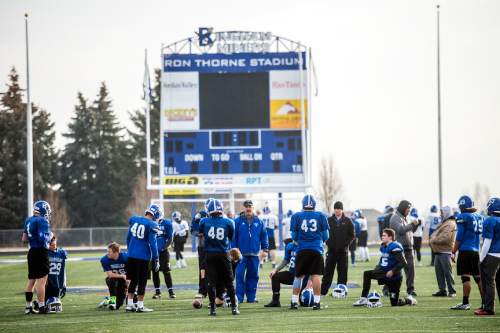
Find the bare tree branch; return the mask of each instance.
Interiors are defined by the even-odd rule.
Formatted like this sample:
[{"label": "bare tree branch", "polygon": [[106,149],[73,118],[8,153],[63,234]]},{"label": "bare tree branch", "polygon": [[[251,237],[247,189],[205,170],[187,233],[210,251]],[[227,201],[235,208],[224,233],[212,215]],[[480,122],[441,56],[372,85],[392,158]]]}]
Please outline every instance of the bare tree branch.
[{"label": "bare tree branch", "polygon": [[339,176],[336,169],[333,157],[330,155],[327,157],[323,157],[321,161],[320,168],[319,186],[317,191],[319,200],[321,201],[323,205],[325,210],[328,214],[332,214],[333,203],[339,199],[342,188],[342,184]]}]

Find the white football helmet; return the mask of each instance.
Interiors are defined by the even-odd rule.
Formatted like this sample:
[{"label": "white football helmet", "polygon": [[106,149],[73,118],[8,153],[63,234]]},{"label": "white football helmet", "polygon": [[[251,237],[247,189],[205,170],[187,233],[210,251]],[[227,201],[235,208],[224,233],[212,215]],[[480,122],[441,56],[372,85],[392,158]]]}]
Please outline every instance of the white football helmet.
[{"label": "white football helmet", "polygon": [[48,312],[51,313],[55,313],[62,312],[62,304],[59,298],[57,297],[51,297],[47,300],[47,304]]},{"label": "white football helmet", "polygon": [[382,307],[381,297],[379,293],[375,291],[372,292],[367,295],[368,302],[367,307],[372,308]]},{"label": "white football helmet", "polygon": [[333,298],[338,298],[338,299],[342,298],[346,298],[348,293],[348,289],[346,285],[342,284],[339,284],[333,289],[332,294]]}]

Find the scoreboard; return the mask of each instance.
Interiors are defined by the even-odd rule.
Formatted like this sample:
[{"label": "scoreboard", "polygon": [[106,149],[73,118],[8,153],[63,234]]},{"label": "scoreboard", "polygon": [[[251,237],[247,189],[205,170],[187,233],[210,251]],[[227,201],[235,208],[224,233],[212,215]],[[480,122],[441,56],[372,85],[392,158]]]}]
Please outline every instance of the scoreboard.
[{"label": "scoreboard", "polygon": [[[197,54],[163,53],[161,104],[161,124],[163,139],[163,154],[162,159],[164,184],[184,185],[199,189],[205,186],[240,188],[258,185],[271,188],[294,186],[304,186],[306,178],[304,172],[304,151],[307,126],[307,65],[305,52],[288,52],[206,53]],[[203,193],[199,190],[184,193],[187,194]]]}]

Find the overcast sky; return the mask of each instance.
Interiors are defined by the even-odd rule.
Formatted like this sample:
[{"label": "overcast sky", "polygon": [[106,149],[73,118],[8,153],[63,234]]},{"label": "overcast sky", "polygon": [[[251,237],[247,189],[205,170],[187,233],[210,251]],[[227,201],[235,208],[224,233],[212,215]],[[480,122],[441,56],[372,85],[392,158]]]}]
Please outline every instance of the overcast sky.
[{"label": "overcast sky", "polygon": [[[66,132],[78,91],[94,99],[101,81],[107,82],[116,112],[124,126],[129,126],[127,111],[142,107],[141,93],[144,49],[149,49],[151,67],[160,67],[160,46],[191,36],[201,26],[213,26],[217,31],[230,30],[270,31],[276,35],[299,41],[311,47],[318,76],[319,95],[312,101],[313,165],[318,165],[322,156],[333,154],[345,189],[344,196],[348,208],[367,207],[382,209],[385,204],[406,198],[423,211],[438,200],[437,170],[436,1],[371,1],[272,1],[266,0],[242,1],[113,1],[91,0],[60,1],[34,0],[30,1],[2,0],[0,4],[0,80],[3,92],[11,65],[16,67],[25,86],[24,12],[30,13],[30,43],[32,100],[50,112],[55,120],[59,147],[63,144],[61,133]],[[442,91],[444,204],[455,204],[461,194],[471,192],[476,182],[487,185],[494,196],[500,196],[500,1],[473,0],[467,1],[441,1]]]}]

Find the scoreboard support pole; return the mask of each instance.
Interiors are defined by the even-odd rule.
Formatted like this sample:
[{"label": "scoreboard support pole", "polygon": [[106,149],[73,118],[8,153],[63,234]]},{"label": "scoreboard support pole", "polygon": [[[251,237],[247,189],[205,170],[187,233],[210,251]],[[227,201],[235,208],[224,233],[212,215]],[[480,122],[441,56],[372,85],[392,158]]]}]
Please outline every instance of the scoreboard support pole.
[{"label": "scoreboard support pole", "polygon": [[229,194],[229,209],[236,217],[235,204],[235,194],[233,189],[232,188]]},{"label": "scoreboard support pole", "polygon": [[278,195],[278,215],[279,223],[278,227],[279,235],[279,249],[280,251],[284,249],[283,244],[283,196],[282,192],[279,192]]}]

